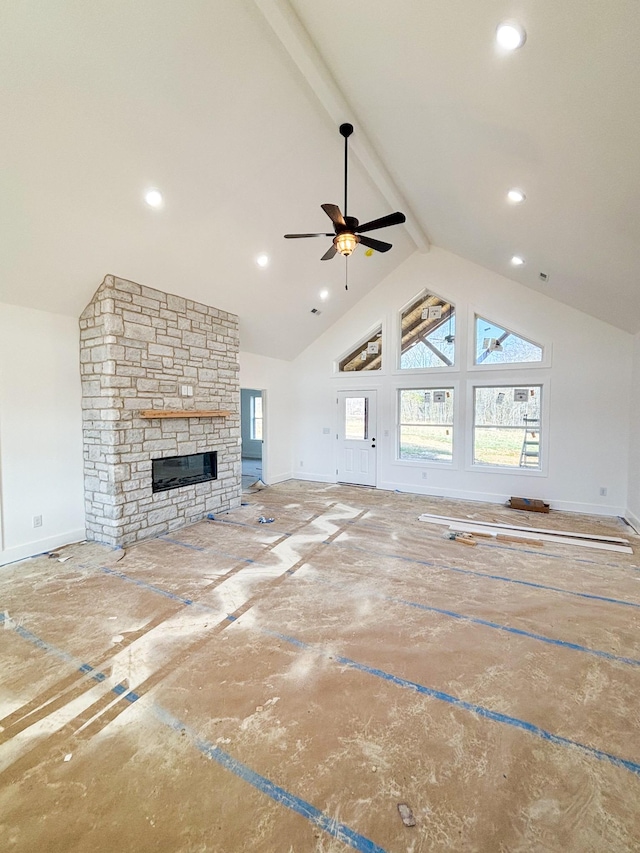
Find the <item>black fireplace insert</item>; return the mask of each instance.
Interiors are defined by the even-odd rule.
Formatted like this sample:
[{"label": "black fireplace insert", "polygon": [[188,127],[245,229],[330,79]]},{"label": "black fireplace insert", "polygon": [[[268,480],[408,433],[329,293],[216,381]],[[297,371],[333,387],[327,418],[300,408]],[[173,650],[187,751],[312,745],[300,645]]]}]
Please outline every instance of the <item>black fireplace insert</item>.
[{"label": "black fireplace insert", "polygon": [[152,492],[158,492],[217,479],[217,451],[189,455],[170,457],[152,460]]}]

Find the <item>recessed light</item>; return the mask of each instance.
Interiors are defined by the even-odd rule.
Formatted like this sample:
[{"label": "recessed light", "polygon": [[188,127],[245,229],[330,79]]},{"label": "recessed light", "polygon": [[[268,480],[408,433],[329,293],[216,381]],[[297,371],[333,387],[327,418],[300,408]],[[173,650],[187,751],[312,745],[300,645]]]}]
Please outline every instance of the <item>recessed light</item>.
[{"label": "recessed light", "polygon": [[496,39],[498,43],[503,49],[511,51],[516,49],[522,46],[526,39],[526,32],[520,25],[514,22],[503,22],[498,27],[496,33]]},{"label": "recessed light", "polygon": [[320,291],[319,296],[322,301],[326,301],[327,300],[329,296],[329,291],[326,289],[322,289],[324,290]]},{"label": "recessed light", "polygon": [[257,265],[263,268],[269,265],[269,256],[265,254],[261,254],[256,257],[256,261]]},{"label": "recessed light", "polygon": [[517,188],[513,188],[508,191],[507,196],[508,200],[513,204],[520,204],[525,201],[526,197],[523,191]]},{"label": "recessed light", "polygon": [[525,261],[522,257],[518,256],[513,256],[511,259],[511,264],[515,266],[519,266],[524,265]]},{"label": "recessed light", "polygon": [[162,207],[163,203],[163,198],[162,194],[159,190],[155,189],[149,189],[145,194],[144,198],[146,203],[150,206],[154,208],[158,208]]}]

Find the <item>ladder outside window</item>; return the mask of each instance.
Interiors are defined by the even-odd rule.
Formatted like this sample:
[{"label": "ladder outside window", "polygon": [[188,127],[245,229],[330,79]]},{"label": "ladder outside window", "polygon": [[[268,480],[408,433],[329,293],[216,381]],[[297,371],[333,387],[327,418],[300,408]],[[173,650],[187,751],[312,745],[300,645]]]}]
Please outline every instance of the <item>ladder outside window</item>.
[{"label": "ladder outside window", "polygon": [[531,418],[525,415],[523,419],[525,423],[525,431],[520,460],[520,467],[527,468],[540,468],[540,449],[539,418]]}]

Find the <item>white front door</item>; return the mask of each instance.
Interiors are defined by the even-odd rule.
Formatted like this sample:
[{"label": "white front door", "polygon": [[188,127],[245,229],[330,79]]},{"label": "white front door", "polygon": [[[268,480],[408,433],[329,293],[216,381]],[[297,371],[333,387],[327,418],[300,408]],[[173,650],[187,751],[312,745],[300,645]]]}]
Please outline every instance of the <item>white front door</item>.
[{"label": "white front door", "polygon": [[376,391],[340,391],[337,396],[338,412],[338,457],[337,478],[339,482],[352,484],[376,486],[376,423]]}]

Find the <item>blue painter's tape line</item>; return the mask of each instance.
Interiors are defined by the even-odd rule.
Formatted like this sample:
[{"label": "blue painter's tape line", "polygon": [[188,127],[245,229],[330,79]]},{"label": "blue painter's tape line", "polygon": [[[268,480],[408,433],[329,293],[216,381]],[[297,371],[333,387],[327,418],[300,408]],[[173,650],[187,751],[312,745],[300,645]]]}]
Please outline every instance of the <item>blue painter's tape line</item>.
[{"label": "blue painter's tape line", "polygon": [[[182,723],[156,704],[153,709],[162,722],[177,731],[188,732],[199,751],[211,758],[238,777],[280,804],[303,816],[335,838],[348,845],[360,853],[388,853],[384,849],[345,825],[330,817],[309,803],[277,785],[215,746],[194,734]],[[71,655],[46,642],[27,630],[14,625],[13,628],[24,638],[41,649],[66,661],[73,660]],[[133,691],[128,691],[124,697],[130,704],[141,698]],[[127,689],[120,683],[111,688],[116,695],[122,695]],[[88,664],[82,664],[83,672],[94,669]],[[0,625],[5,623],[4,613],[0,612]]]},{"label": "blue painter's tape line", "polygon": [[[89,664],[80,662],[71,655],[55,646],[43,640],[24,627],[16,624],[12,624],[9,620],[10,627],[21,637],[42,650],[57,657],[67,663],[71,664],[80,672],[84,674],[91,674],[92,679],[98,682],[103,682],[108,677],[103,673],[96,670]],[[4,613],[0,613],[0,625],[4,625],[6,621]]]},{"label": "blue painter's tape line", "polygon": [[206,519],[218,523],[222,523],[235,526],[247,527],[255,529],[255,525],[243,522],[234,521],[227,519],[219,518],[209,515]]},{"label": "blue painter's tape line", "polygon": [[477,543],[483,547],[498,550],[512,551],[516,553],[523,553],[534,554],[538,557],[564,561],[564,563],[573,562],[583,564],[596,566],[600,568],[614,568],[626,570],[633,567],[618,563],[608,562],[602,562],[587,558],[569,557],[565,555],[552,553],[545,551],[536,550],[524,548],[516,548],[512,546],[494,543],[487,541]]},{"label": "blue painter's tape line", "polygon": [[205,549],[207,553],[211,553],[220,555],[236,561],[244,562],[248,564],[252,564],[255,563],[255,560],[248,558],[243,557],[238,555],[215,548],[209,546]]},{"label": "blue painter's tape line", "polygon": [[[575,748],[586,754],[630,771],[640,777],[640,764],[634,761],[622,758],[562,736],[556,735],[536,725],[516,717],[508,715],[471,703],[449,694],[369,666],[345,657],[336,655],[332,658],[336,663],[376,677],[426,696],[445,702],[462,710],[474,713],[486,719],[515,727],[556,745]],[[263,628],[263,633],[305,650],[313,649],[317,647],[293,637]]]},{"label": "blue painter's tape line", "polygon": [[174,539],[164,535],[160,535],[162,536],[156,537],[160,540],[164,541],[189,549],[201,552],[205,551],[206,549],[202,547],[193,545],[179,540]]},{"label": "blue painter's tape line", "polygon": [[[46,652],[53,655],[66,662],[75,663],[75,659],[71,655],[55,646],[43,640],[36,635],[21,626],[16,625],[12,625],[13,630],[17,633],[24,639]],[[111,692],[119,696],[125,694],[124,699],[131,703],[136,701],[140,698],[138,694],[133,691],[128,691],[127,687],[120,683],[111,688]],[[107,676],[103,673],[94,669],[94,667],[87,663],[83,663],[76,668],[81,672],[87,674],[91,673],[93,679],[99,682],[105,681]],[[0,613],[0,624],[4,624],[5,620],[4,613]]]},{"label": "blue painter's tape line", "polygon": [[333,837],[360,853],[387,853],[379,845],[323,812],[311,804],[276,784],[193,732],[179,720],[160,707],[156,705],[153,710],[161,721],[177,732],[186,732],[198,750],[221,766],[269,797],[277,803],[286,807],[310,821],[314,825],[323,830]]},{"label": "blue painter's tape line", "polygon": [[[428,612],[440,614],[451,618],[535,640],[554,646],[591,655],[614,662],[633,666],[640,667],[640,660],[590,648],[579,644],[548,637],[537,633],[502,624],[450,610],[422,603],[386,595],[368,590],[367,594],[378,599]],[[343,589],[349,590],[349,584],[345,583],[334,582],[318,577],[311,578],[305,577],[310,582]]]},{"label": "blue painter's tape line", "polygon": [[182,604],[189,605],[193,604],[192,600],[184,598],[169,591],[148,583],[139,579],[129,576],[122,572],[103,566],[98,569],[106,574],[114,576],[140,587],[146,589],[169,599],[181,602]]},{"label": "blue painter's tape line", "polygon": [[100,571],[128,582],[147,590],[183,604],[208,613],[218,613],[219,611],[209,605],[179,596],[169,591],[135,578],[129,576],[122,572],[116,571],[107,567],[100,567]]},{"label": "blue painter's tape line", "polygon": [[336,545],[346,548],[372,554],[379,558],[408,562],[433,568],[486,579],[516,584],[539,589],[557,592],[581,598],[640,609],[640,603],[633,602],[587,593],[580,592],[513,578],[474,571],[444,564],[377,551],[370,550],[359,546],[348,544],[336,540],[322,544]]},{"label": "blue painter's tape line", "polygon": [[441,614],[452,618],[542,642],[554,646],[584,653],[622,664],[640,667],[640,660],[617,655],[604,651],[589,648],[572,642],[555,639],[532,632],[455,612],[415,602],[387,596],[381,596],[385,600],[425,611]]},{"label": "blue painter's tape line", "polygon": [[[208,520],[235,526],[247,527],[255,530],[257,525],[243,522],[233,521],[229,519],[219,518],[215,518],[211,516],[207,516]],[[277,532],[277,536],[291,536],[291,533],[283,532]]]},{"label": "blue painter's tape line", "polygon": [[31,632],[20,625],[13,624],[12,627],[15,632],[24,639],[27,640],[37,647],[51,654],[68,663],[73,665],[76,669],[80,670],[83,664],[66,652],[41,639]]}]

